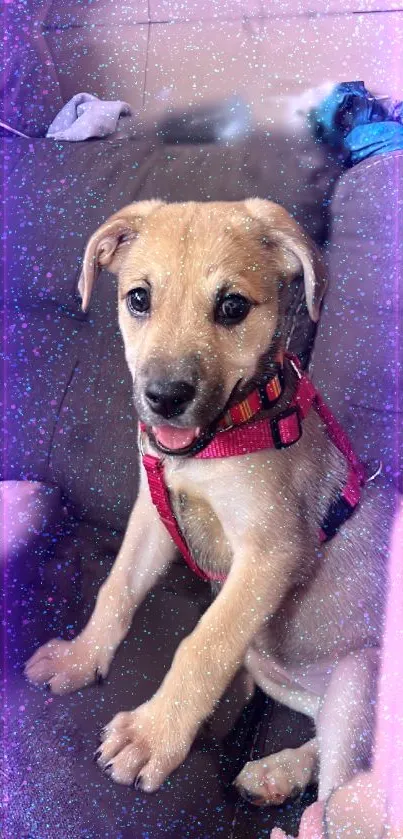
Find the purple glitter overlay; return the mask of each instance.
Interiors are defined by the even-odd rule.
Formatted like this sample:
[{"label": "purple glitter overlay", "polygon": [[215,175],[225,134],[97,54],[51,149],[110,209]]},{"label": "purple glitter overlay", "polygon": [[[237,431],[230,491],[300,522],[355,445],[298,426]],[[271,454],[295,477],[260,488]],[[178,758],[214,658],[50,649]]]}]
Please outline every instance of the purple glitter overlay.
[{"label": "purple glitter overlay", "polygon": [[[90,17],[89,50],[102,43],[101,57],[89,58],[86,82],[93,76],[93,92],[104,96],[105,74],[111,78],[108,96],[125,98],[115,68],[145,73],[138,87],[142,104],[155,101],[146,91],[146,76],[153,77],[155,43],[164,21],[149,24],[149,3],[133,44],[116,22],[117,10],[101,5],[102,22],[97,28],[95,3],[70,5],[3,0],[5,27],[3,63],[11,68],[3,94],[1,118],[32,139],[2,137],[2,295],[2,353],[3,481],[37,481],[45,486],[45,513],[35,494],[25,535],[13,537],[14,526],[24,521],[24,506],[14,513],[2,494],[1,540],[9,547],[2,565],[3,759],[1,773],[4,839],[113,839],[174,837],[269,836],[274,823],[294,831],[310,795],[275,812],[251,813],[247,806],[217,792],[216,768],[218,764],[228,792],[236,765],[245,761],[244,740],[258,739],[269,723],[293,739],[301,724],[296,715],[278,721],[263,699],[259,717],[245,714],[226,750],[212,737],[201,737],[185,765],[152,799],[130,789],[115,787],[91,762],[101,727],[118,711],[147,700],[158,686],[181,637],[188,634],[206,603],[206,596],[178,565],[171,578],[144,606],[129,641],[118,654],[111,684],[59,700],[22,682],[22,662],[42,642],[55,635],[72,638],[88,616],[97,591],[119,547],[136,486],[137,468],[135,418],[131,403],[131,388],[117,327],[115,293],[110,291],[110,278],[102,277],[89,317],[82,315],[75,289],[86,238],[109,213],[137,197],[152,197],[159,192],[174,201],[189,184],[203,200],[252,192],[271,193],[271,172],[278,174],[275,199],[289,203],[311,234],[323,241],[322,218],[331,205],[328,190],[321,191],[321,181],[338,177],[339,169],[298,140],[293,153],[301,152],[297,183],[288,175],[281,144],[262,166],[250,150],[210,165],[215,152],[207,147],[181,155],[175,146],[156,153],[154,142],[137,139],[124,145],[95,141],[78,150],[44,139],[47,126],[63,103],[66,90],[82,88],[74,70],[87,64],[86,15]],[[391,417],[401,416],[402,227],[396,201],[392,218],[394,266],[391,300],[393,326],[385,333],[394,367]],[[379,432],[391,478],[401,480],[402,425],[395,419],[383,424]],[[360,300],[349,300],[347,284],[352,272],[345,253],[338,267],[348,303],[340,304],[340,323],[344,325],[343,306],[356,307],[354,318],[360,319]],[[187,66],[212,22],[180,24],[195,29],[183,54]],[[210,77],[195,81],[199,97],[229,70],[220,53]],[[222,5],[215,3],[212,21],[233,30],[233,6],[223,16]],[[176,81],[168,77],[158,90],[159,107],[168,103]],[[166,30],[165,52],[182,50],[172,28]],[[402,192],[401,160],[393,163],[395,196]],[[271,68],[262,69],[260,44],[247,59],[269,77]],[[286,42],[294,30],[289,20],[276,25]],[[364,385],[371,377],[366,360],[359,369]],[[66,42],[59,69],[54,69],[51,44],[59,57]],[[331,361],[343,366],[343,341]],[[128,3],[119,11],[125,22],[134,11]],[[358,439],[366,410],[354,419]],[[376,199],[382,214],[388,195]],[[312,182],[320,196],[311,202]],[[358,235],[364,242],[369,234],[359,227]],[[54,497],[54,487],[64,490],[61,499]],[[120,52],[112,38],[122,36]],[[403,53],[396,47],[395,68]],[[41,232],[37,242],[32,232],[36,225]],[[270,123],[264,130],[272,143]],[[182,3],[181,22],[188,16]],[[247,169],[251,153],[253,174]]]}]

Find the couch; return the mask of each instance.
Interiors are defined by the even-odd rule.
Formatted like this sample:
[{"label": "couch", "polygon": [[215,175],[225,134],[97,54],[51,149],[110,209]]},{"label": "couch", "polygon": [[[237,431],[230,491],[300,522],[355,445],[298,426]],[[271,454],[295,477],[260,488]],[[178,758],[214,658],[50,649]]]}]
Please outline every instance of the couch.
[{"label": "couch", "polygon": [[[303,808],[314,797],[314,789],[280,808],[259,811],[237,797],[231,782],[247,759],[303,742],[311,731],[308,720],[279,706],[258,691],[243,710],[234,684],[226,694],[216,715],[202,730],[185,764],[151,797],[113,784],[92,762],[100,729],[118,711],[137,706],[151,696],[165,674],[180,638],[190,631],[210,601],[209,587],[194,578],[180,559],[143,604],[105,682],[65,698],[55,698],[23,682],[22,662],[39,644],[53,636],[73,637],[88,617],[98,589],[116,555],[137,490],[138,464],[136,420],[117,322],[114,278],[102,272],[88,313],[82,313],[76,286],[86,239],[109,214],[130,201],[156,197],[172,200],[235,200],[253,194],[281,202],[300,221],[322,249],[328,265],[329,289],[316,336],[306,312],[300,279],[292,285],[289,308],[289,347],[299,355],[348,431],[359,454],[376,468],[380,459],[389,478],[402,491],[402,361],[399,340],[402,310],[403,154],[398,152],[367,160],[350,170],[342,157],[314,140],[308,131],[282,123],[269,129],[255,116],[242,134],[217,143],[167,143],[156,127],[161,116],[140,109],[115,136],[78,143],[57,142],[44,138],[45,129],[67,96],[80,88],[81,64],[57,63],[56,31],[67,48],[88,30],[89,43],[98,34],[88,6],[85,22],[80,4],[31,3],[32,27],[14,9],[8,25],[24,61],[6,77],[6,120],[28,137],[3,136],[4,196],[3,368],[2,413],[4,423],[2,472],[4,532],[19,534],[8,541],[5,562],[6,651],[5,722],[7,804],[4,815],[7,835],[45,839],[201,837],[267,837],[275,824],[295,835]],[[84,68],[96,94],[120,99],[114,74],[107,89],[100,80],[90,54]],[[138,22],[135,48],[141,51],[143,22]],[[121,6],[123,18],[132,12],[129,4]]]}]

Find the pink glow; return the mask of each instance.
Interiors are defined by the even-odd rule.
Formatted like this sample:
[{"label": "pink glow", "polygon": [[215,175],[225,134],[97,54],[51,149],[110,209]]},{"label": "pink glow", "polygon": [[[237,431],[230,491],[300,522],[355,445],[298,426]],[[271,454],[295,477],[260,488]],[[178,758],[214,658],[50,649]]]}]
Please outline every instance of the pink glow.
[{"label": "pink glow", "polygon": [[403,775],[403,704],[402,700],[403,668],[403,501],[401,503],[393,534],[389,576],[390,584],[385,628],[384,647],[378,706],[378,726],[375,765],[380,777],[387,804],[388,821],[393,830],[403,830],[403,798],[401,790]]}]

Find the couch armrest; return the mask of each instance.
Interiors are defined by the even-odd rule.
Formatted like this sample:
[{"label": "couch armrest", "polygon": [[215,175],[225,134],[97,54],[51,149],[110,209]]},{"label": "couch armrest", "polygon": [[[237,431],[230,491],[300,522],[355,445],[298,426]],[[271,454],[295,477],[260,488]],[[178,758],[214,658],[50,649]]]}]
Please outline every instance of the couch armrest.
[{"label": "couch armrest", "polygon": [[403,151],[370,158],[345,173],[337,185],[331,208],[331,237],[328,257],[330,283],[316,340],[312,368],[315,383],[322,391],[333,411],[348,431],[358,454],[366,461],[382,461],[385,474],[403,491],[403,344],[402,339],[403,305],[403,208],[401,198],[403,190]]}]

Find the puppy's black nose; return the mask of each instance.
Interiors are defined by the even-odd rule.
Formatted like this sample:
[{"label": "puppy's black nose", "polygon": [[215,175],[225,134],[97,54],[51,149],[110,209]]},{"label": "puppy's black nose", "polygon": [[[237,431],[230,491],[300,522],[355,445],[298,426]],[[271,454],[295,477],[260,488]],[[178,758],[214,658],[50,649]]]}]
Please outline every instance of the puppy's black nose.
[{"label": "puppy's black nose", "polygon": [[195,386],[185,381],[156,380],[150,383],[145,392],[145,396],[153,412],[168,419],[168,418],[182,414],[190,402],[194,399],[196,392]]}]

